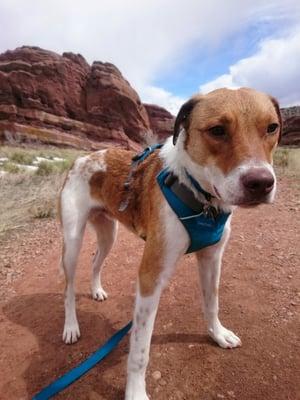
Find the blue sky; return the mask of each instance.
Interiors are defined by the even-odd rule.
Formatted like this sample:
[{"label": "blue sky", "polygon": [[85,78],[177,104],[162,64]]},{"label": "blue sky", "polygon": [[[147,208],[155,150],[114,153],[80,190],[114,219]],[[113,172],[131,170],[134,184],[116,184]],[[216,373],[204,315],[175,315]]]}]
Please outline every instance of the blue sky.
[{"label": "blue sky", "polygon": [[169,71],[162,71],[160,75],[154,82],[154,84],[178,95],[184,97],[188,96],[200,86],[210,81],[227,72],[229,66],[236,63],[242,58],[246,58],[257,52],[259,44],[262,38],[276,36],[279,32],[277,26],[272,22],[254,23],[237,32],[226,39],[213,48],[196,43],[191,45],[184,57],[177,65],[173,65]]},{"label": "blue sky", "polygon": [[143,101],[162,105],[175,114],[179,107],[190,95],[200,91],[204,93],[219,87],[229,87],[250,86],[270,93],[278,98],[283,106],[300,104],[300,2],[295,0],[229,0],[225,1],[215,0],[133,0],[87,0],[83,1],[69,0],[44,0],[40,2],[33,0],[0,0],[0,52],[23,45],[34,45],[60,53],[70,51],[81,54],[91,63],[95,60],[108,61],[115,64],[138,92]]}]

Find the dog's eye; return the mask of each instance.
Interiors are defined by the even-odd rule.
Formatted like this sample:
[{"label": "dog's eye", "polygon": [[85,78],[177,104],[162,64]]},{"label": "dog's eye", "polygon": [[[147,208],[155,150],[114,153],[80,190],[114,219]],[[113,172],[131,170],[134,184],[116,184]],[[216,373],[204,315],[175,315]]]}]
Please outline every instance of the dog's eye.
[{"label": "dog's eye", "polygon": [[273,123],[269,125],[268,124],[267,133],[271,134],[274,133],[275,133],[275,132],[279,126],[277,123]]},{"label": "dog's eye", "polygon": [[208,130],[209,134],[215,138],[224,138],[226,136],[226,132],[225,127],[221,125],[218,125],[213,127],[209,129]]}]

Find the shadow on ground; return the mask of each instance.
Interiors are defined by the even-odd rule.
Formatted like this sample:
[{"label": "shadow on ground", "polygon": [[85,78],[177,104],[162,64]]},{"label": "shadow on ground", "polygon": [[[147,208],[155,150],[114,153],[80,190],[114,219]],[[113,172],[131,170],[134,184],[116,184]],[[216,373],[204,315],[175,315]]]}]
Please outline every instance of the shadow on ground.
[{"label": "shadow on ground", "polygon": [[[11,322],[27,328],[37,339],[39,350],[28,354],[30,363],[23,376],[27,387],[28,399],[54,380],[81,362],[104,343],[118,328],[112,325],[117,322],[119,327],[124,321],[113,321],[113,317],[109,320],[103,314],[83,311],[78,308],[78,317],[84,338],[74,345],[65,345],[61,339],[64,314],[63,303],[63,295],[54,293],[44,294],[25,295],[13,298],[4,308],[4,313]],[[73,385],[56,397],[58,399],[91,399],[120,400],[124,398],[124,394],[126,370],[126,361],[129,345],[128,336],[118,347],[103,361]],[[153,345],[172,343],[211,343],[208,337],[195,334],[164,334],[160,335],[154,335],[152,341]],[[130,299],[122,298],[123,302],[130,303]],[[79,295],[78,298],[85,298],[85,295]]]}]

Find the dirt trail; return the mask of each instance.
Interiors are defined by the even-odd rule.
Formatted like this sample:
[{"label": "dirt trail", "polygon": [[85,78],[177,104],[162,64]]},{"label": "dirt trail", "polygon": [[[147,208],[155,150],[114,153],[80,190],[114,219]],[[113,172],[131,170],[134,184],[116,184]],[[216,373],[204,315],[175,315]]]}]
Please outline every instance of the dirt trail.
[{"label": "dirt trail", "polygon": [[[243,340],[243,346],[235,350],[221,350],[207,336],[201,311],[197,272],[193,255],[186,255],[178,265],[177,272],[163,296],[160,306],[152,342],[150,362],[147,377],[148,390],[153,400],[205,400],[222,399],[253,400],[300,400],[299,306],[300,302],[299,239],[300,184],[290,179],[282,177],[279,184],[279,194],[275,205],[249,210],[239,210],[234,216],[232,237],[225,255],[221,288],[221,319],[225,326],[237,332]],[[32,395],[94,351],[114,332],[130,319],[134,302],[135,276],[143,246],[142,242],[121,228],[117,243],[107,260],[103,276],[104,287],[109,294],[108,300],[100,304],[90,298],[90,265],[95,242],[93,235],[87,232],[77,275],[77,306],[82,338],[76,345],[65,346],[61,340],[63,321],[63,283],[59,280],[57,267],[60,250],[60,236],[55,221],[41,222],[33,227],[32,231],[14,238],[0,249],[5,266],[0,272],[1,293],[0,330],[1,349],[0,356],[0,400],[30,399]],[[58,396],[57,399],[96,400],[121,400],[124,396],[126,360],[128,349],[128,337],[116,351],[84,377]],[[157,382],[151,375],[158,370],[163,375]]]}]

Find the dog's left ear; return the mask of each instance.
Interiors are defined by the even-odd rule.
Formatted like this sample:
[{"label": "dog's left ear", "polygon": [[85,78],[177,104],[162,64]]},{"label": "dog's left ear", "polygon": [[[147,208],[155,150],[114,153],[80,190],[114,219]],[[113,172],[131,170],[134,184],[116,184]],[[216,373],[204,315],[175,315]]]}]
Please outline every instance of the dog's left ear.
[{"label": "dog's left ear", "polygon": [[174,126],[173,139],[173,144],[175,145],[177,141],[180,131],[181,126],[182,126],[186,129],[188,128],[187,124],[188,122],[188,118],[192,111],[195,105],[198,101],[197,99],[193,98],[192,98],[185,103],[184,103],[180,109],[176,118]]},{"label": "dog's left ear", "polygon": [[277,114],[279,120],[280,128],[278,143],[280,143],[282,136],[282,118],[279,104],[277,100],[274,97],[270,96],[271,101],[273,104]]}]

